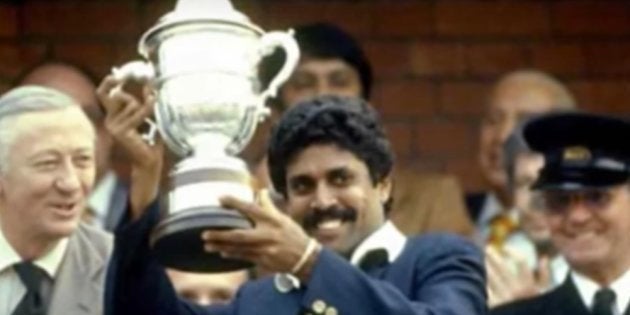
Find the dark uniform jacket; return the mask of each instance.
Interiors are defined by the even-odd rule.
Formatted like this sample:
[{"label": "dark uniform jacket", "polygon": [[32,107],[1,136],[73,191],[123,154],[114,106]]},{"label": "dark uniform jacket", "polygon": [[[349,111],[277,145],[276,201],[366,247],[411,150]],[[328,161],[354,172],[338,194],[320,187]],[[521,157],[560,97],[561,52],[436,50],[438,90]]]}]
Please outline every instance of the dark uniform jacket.
[{"label": "dark uniform jacket", "polygon": [[475,246],[459,237],[435,234],[409,239],[403,251],[395,261],[364,272],[330,250],[324,249],[316,261],[308,282],[302,288],[283,293],[276,288],[272,277],[246,283],[239,291],[233,302],[228,305],[205,308],[179,300],[162,267],[152,258],[148,244],[148,234],[159,218],[156,204],[138,221],[120,228],[116,234],[114,253],[107,276],[106,303],[106,315],[157,315],[238,314],[269,315],[324,314],[328,315],[343,314],[380,315],[391,314],[421,314],[472,315],[486,313],[485,280],[482,255]]},{"label": "dark uniform jacket", "polygon": [[[591,311],[587,309],[583,302],[575,285],[569,276],[564,283],[555,289],[546,293],[532,298],[514,302],[503,305],[491,310],[490,315],[545,315],[549,314],[558,315],[592,315]],[[630,307],[622,314],[630,315]]]}]

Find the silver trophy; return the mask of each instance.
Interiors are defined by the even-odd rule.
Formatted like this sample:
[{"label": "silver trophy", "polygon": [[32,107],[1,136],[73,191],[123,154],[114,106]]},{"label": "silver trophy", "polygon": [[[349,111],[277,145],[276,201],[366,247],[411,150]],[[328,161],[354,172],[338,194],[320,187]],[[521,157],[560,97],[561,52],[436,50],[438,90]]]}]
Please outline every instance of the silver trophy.
[{"label": "silver trophy", "polygon": [[[183,270],[212,272],[240,269],[250,266],[249,262],[224,258],[217,253],[204,252],[200,232],[207,229],[252,228],[251,222],[235,211],[221,207],[219,200],[221,196],[230,195],[246,201],[254,202],[254,194],[248,169],[244,162],[235,156],[243,149],[254,133],[257,124],[269,111],[264,105],[266,98],[275,95],[278,88],[291,74],[299,59],[298,47],[291,34],[283,32],[265,33],[244,15],[234,9],[229,0],[179,0],[174,11],[163,16],[139,41],[139,52],[147,61],[135,61],[113,69],[113,75],[122,80],[136,79],[149,81],[157,96],[155,115],[157,129],[169,148],[181,158],[170,174],[171,187],[168,198],[168,215],[158,225],[151,235],[151,246],[161,264]],[[257,74],[259,64],[264,57],[272,53],[278,47],[286,52],[286,62],[266,90],[262,90]]]}]

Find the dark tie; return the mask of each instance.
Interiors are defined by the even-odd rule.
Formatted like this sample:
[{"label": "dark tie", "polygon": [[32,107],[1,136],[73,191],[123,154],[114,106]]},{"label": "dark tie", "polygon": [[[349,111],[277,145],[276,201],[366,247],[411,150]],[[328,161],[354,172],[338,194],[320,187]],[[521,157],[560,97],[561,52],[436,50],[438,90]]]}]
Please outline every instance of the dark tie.
[{"label": "dark tie", "polygon": [[616,298],[615,292],[608,288],[602,288],[597,291],[594,297],[593,310],[593,315],[614,315],[613,308],[614,303]]},{"label": "dark tie", "polygon": [[12,315],[45,315],[46,312],[44,299],[41,292],[41,285],[46,276],[45,272],[36,266],[31,261],[27,261],[14,265],[15,270],[26,288],[26,293],[23,298],[17,306]]}]

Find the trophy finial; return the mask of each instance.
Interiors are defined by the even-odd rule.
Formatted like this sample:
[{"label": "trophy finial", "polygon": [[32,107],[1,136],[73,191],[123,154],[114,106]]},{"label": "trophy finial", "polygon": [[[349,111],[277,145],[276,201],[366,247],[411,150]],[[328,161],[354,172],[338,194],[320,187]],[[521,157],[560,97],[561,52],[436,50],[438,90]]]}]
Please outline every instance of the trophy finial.
[{"label": "trophy finial", "polygon": [[176,14],[180,15],[210,15],[214,16],[233,12],[234,8],[229,0],[178,0],[175,9]]}]

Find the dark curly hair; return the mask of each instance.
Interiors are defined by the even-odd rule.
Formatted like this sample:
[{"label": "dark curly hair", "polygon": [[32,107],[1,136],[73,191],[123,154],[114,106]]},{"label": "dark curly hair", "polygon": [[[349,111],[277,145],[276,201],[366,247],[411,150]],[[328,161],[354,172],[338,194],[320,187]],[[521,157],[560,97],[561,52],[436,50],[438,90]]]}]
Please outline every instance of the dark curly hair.
[{"label": "dark curly hair", "polygon": [[376,111],[365,101],[361,99],[336,96],[321,96],[304,101],[289,109],[282,117],[273,130],[268,148],[268,166],[274,187],[286,197],[287,193],[286,180],[286,170],[288,165],[295,156],[304,149],[314,144],[334,144],[351,152],[367,165],[373,184],[378,183],[391,173],[394,157],[390,144],[380,123]]}]

